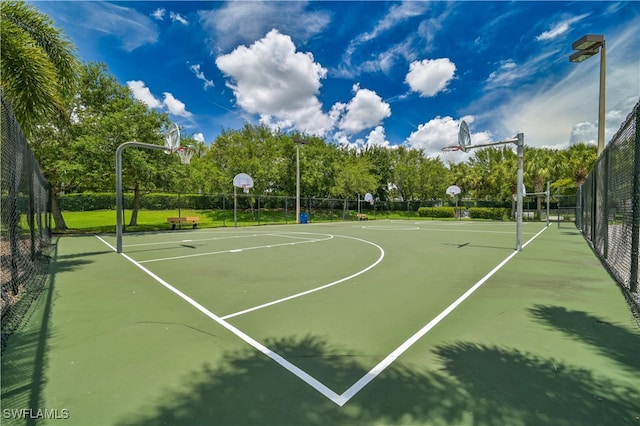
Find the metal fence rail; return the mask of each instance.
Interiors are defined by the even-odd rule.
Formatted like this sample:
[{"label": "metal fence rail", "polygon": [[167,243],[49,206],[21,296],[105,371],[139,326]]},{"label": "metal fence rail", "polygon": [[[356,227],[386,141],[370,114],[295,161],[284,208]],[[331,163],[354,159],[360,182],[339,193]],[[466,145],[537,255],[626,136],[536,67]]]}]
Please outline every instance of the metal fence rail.
[{"label": "metal fence rail", "polygon": [[36,299],[44,287],[48,260],[46,255],[51,246],[51,194],[49,182],[43,177],[38,163],[13,113],[13,109],[0,90],[1,116],[1,168],[0,211],[1,299],[0,304],[1,314],[2,340],[1,348],[5,348],[7,338],[15,331],[20,324],[32,301]]},{"label": "metal fence rail", "polygon": [[624,291],[636,313],[640,313],[640,295],[638,287],[640,231],[640,102],[638,102],[631,113],[603,152],[580,190],[579,216],[577,222],[578,226],[597,254]]}]

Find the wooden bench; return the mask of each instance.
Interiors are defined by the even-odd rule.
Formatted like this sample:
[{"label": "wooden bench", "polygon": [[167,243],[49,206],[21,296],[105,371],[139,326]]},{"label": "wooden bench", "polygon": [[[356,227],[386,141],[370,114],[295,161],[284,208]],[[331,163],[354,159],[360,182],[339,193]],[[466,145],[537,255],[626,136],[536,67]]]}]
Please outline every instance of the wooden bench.
[{"label": "wooden bench", "polygon": [[172,229],[176,229],[176,225],[188,224],[192,225],[192,229],[196,229],[199,222],[199,217],[170,217],[166,220],[172,225]]},{"label": "wooden bench", "polygon": [[359,221],[362,220],[368,220],[368,216],[369,215],[365,214],[360,213],[362,214],[357,214],[357,217]]}]

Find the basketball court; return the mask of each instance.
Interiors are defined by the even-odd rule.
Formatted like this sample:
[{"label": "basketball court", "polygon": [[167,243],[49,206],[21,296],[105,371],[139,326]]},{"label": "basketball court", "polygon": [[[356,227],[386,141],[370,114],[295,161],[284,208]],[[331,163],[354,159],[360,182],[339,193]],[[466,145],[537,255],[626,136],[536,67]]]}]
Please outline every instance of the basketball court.
[{"label": "basketball court", "polygon": [[[377,221],[211,229],[123,235],[122,253],[116,253],[116,234],[59,238],[51,265],[51,280],[24,332],[12,337],[3,365],[3,409],[42,408],[65,410],[69,417],[41,419],[38,423],[75,425],[240,424],[633,424],[638,411],[640,366],[636,356],[640,337],[623,296],[575,229],[524,223],[521,252],[516,250],[515,223],[488,222]],[[25,424],[5,415],[2,424]]]}]

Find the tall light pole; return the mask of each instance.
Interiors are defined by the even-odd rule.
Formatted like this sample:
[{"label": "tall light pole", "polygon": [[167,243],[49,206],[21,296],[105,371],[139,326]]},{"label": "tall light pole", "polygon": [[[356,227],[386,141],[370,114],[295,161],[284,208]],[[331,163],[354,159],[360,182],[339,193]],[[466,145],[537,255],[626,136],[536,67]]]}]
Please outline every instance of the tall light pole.
[{"label": "tall light pole", "polygon": [[600,52],[599,112],[598,117],[598,136],[597,155],[600,156],[605,146],[604,136],[605,126],[605,96],[606,74],[606,54],[605,39],[603,35],[596,35],[588,34],[573,43],[572,48],[578,51],[569,56],[570,62],[581,62]]},{"label": "tall light pole", "polygon": [[300,225],[300,145],[305,144],[309,141],[296,135],[294,137],[294,141],[296,144],[296,223]]}]

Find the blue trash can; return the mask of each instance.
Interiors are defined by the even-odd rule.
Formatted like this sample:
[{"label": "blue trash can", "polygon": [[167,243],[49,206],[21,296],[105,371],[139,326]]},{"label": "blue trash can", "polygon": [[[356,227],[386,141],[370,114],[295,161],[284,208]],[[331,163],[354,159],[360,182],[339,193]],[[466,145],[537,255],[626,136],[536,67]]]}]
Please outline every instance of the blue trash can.
[{"label": "blue trash can", "polygon": [[300,213],[300,223],[303,224],[307,224],[308,222],[308,213],[304,212]]}]

